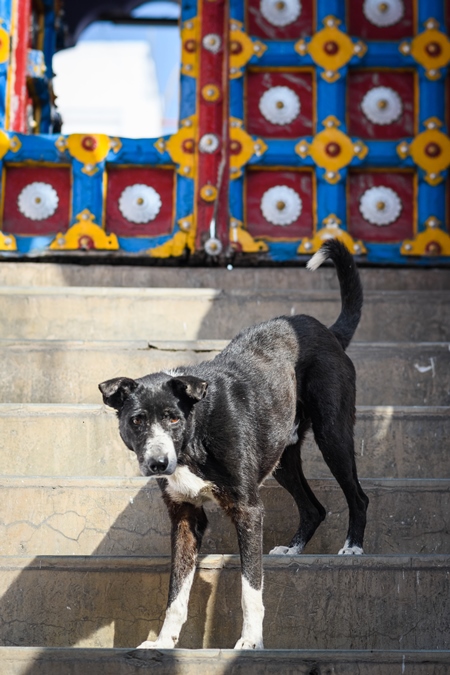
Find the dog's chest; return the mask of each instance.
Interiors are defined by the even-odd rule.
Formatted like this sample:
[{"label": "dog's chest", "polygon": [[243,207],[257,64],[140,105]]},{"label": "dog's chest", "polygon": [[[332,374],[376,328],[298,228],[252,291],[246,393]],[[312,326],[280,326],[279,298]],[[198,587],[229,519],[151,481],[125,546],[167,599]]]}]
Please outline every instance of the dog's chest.
[{"label": "dog's chest", "polygon": [[166,491],[172,500],[179,503],[185,501],[190,502],[197,505],[214,498],[213,490],[213,483],[206,481],[192,473],[187,466],[179,466],[172,475],[167,477],[167,484]]}]

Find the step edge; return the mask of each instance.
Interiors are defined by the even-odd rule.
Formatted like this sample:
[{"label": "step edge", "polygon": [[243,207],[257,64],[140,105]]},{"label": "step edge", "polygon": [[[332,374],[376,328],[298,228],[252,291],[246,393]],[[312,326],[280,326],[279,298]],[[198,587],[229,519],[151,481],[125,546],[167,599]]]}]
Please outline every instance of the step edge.
[{"label": "step edge", "polygon": [[[203,352],[220,351],[230,343],[230,339],[216,339],[180,340],[173,339],[161,340],[144,339],[128,340],[94,340],[68,339],[22,338],[18,339],[10,338],[0,338],[0,349],[11,350],[15,349],[20,350],[33,348],[38,351],[45,349],[55,349],[59,347],[63,349],[84,350],[89,349],[101,351],[110,350],[124,350],[128,351],[135,350],[158,351]],[[354,351],[373,349],[411,351],[417,349],[442,349],[449,352],[450,340],[442,341],[388,341],[384,342],[370,341],[353,341],[346,351],[350,353]]]},{"label": "step edge", "polygon": [[[161,297],[166,299],[168,296],[186,298],[192,297],[196,300],[239,298],[282,298],[286,300],[294,296],[298,298],[315,301],[322,299],[340,300],[340,289],[304,289],[299,288],[283,289],[260,289],[255,291],[247,289],[218,289],[210,287],[201,288],[185,287],[119,287],[97,286],[28,286],[12,285],[10,286],[0,286],[0,297],[19,296],[74,296],[111,297],[117,296],[124,297],[136,296],[144,298]],[[364,295],[367,301],[390,298],[404,300],[405,295],[413,295],[415,300],[422,302],[441,298],[448,299],[448,289],[426,290],[413,290],[367,290]]]},{"label": "step edge", "polygon": [[[70,414],[79,415],[91,412],[97,414],[103,413],[112,416],[116,415],[115,411],[108,408],[101,403],[45,403],[22,402],[18,403],[0,403],[0,417],[5,416],[10,416],[14,411],[18,415],[39,415],[41,411],[47,415],[65,415]],[[357,415],[376,416],[382,417],[408,414],[413,415],[430,415],[447,416],[450,412],[450,406],[440,406],[432,405],[428,406],[383,405],[377,406],[357,405],[356,408]]]},{"label": "step edge", "polygon": [[[300,649],[282,649],[242,650],[239,654],[233,649],[214,649],[210,648],[198,649],[186,649],[178,648],[176,649],[141,650],[143,654],[151,652],[161,655],[162,659],[179,660],[198,660],[207,661],[211,659],[217,660],[222,657],[234,660],[238,658],[247,657],[257,660],[263,660],[267,658],[298,658],[315,660],[316,659],[330,658],[341,660],[351,657],[367,660],[373,662],[380,658],[397,659],[403,657],[428,659],[432,658],[439,659],[450,658],[450,650],[420,650],[406,649],[402,650],[384,649],[365,650],[361,649],[332,649],[328,650]],[[79,656],[89,655],[95,658],[102,658],[132,655],[136,654],[138,650],[127,648],[75,647],[46,647],[24,646],[0,646],[0,654],[10,655],[36,656],[41,658],[47,655],[62,658],[75,659]]]},{"label": "step edge", "polygon": [[[155,479],[138,476],[133,477],[109,476],[68,476],[36,475],[32,476],[10,475],[2,474],[0,478],[0,489],[49,489],[53,490],[62,489],[95,489],[122,490],[126,489],[135,490],[154,490],[159,496],[160,490]],[[450,491],[450,478],[395,478],[373,477],[361,477],[360,482],[366,490],[389,488],[403,489],[401,488],[429,490],[440,488],[446,491]],[[334,477],[307,478],[309,482],[317,489],[321,486],[335,486],[338,491],[339,487]],[[283,489],[271,475],[260,488]]]},{"label": "step edge", "polygon": [[[317,569],[325,571],[331,568],[349,568],[356,567],[362,570],[383,570],[389,569],[402,571],[450,569],[450,554],[366,554],[358,556],[306,554],[291,556],[264,554],[263,559],[264,571],[278,569]],[[143,571],[160,571],[169,572],[171,565],[171,555],[143,556],[52,555],[20,556],[2,556],[0,558],[0,570],[6,571],[21,570],[32,570],[61,572],[80,571],[97,571],[106,573],[115,570],[120,572]],[[240,556],[236,554],[205,554],[198,557],[197,570],[241,569]]]}]

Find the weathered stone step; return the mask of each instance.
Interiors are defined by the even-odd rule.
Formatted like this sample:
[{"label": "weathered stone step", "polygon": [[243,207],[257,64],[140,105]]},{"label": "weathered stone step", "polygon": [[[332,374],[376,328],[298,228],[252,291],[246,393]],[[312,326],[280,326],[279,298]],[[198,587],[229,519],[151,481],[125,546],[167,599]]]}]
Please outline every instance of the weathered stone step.
[{"label": "weathered stone step", "polygon": [[[265,646],[269,649],[449,649],[448,600],[450,589],[450,556],[301,556],[297,557],[269,556],[265,558]],[[0,558],[0,590],[2,594],[0,617],[0,640],[5,645],[52,647],[134,647],[147,637],[148,633],[153,637],[159,629],[166,601],[170,563],[168,558],[48,557],[33,558]],[[202,558],[195,578],[188,619],[180,637],[180,648],[232,647],[239,636],[241,624],[239,557],[219,555]]]},{"label": "weathered stone step", "polygon": [[[96,384],[117,375],[138,377],[148,373],[211,359],[227,345],[226,340],[170,341],[132,341],[118,342],[110,341],[0,340],[0,376],[2,383],[0,391],[0,402],[69,403],[98,403],[101,398]],[[450,344],[445,342],[431,343],[362,343],[354,342],[347,350],[357,369],[357,402],[362,405],[450,405]]]},{"label": "weathered stone step", "polygon": [[0,647],[0,661],[2,665],[2,675],[84,675],[142,675],[143,671],[165,675],[294,675],[318,675],[323,672],[335,675],[398,675],[403,672],[413,675],[447,675],[450,662],[450,651],[400,650],[385,651],[377,650],[264,650],[237,652],[231,649],[171,650],[144,650],[85,648],[74,648]]},{"label": "weathered stone step", "polygon": [[[126,449],[119,436],[115,412],[101,405],[15,404],[0,404],[0,474],[12,475],[85,476],[112,476],[133,477],[138,473],[135,455]],[[450,458],[449,445],[450,407],[427,407],[381,406],[377,407],[358,407],[355,434],[355,444],[358,468],[361,477],[414,478],[450,478]],[[312,435],[308,434],[302,453],[306,475],[310,477],[329,477],[329,471],[312,439]]]},{"label": "weathered stone step", "polygon": [[[225,292],[212,289],[154,289],[116,288],[2,287],[0,291],[0,315],[9,319],[0,324],[0,338],[19,339],[148,340],[216,338],[229,339],[241,328],[278,315],[302,313],[311,314],[328,325],[336,319],[340,307],[339,293],[335,291],[260,291],[256,293],[235,290]],[[394,340],[417,341],[444,341],[450,339],[450,305],[447,291],[415,291],[411,295],[401,291],[368,291],[365,295],[364,313],[355,338],[361,341],[387,341]]]},{"label": "weathered stone step", "polygon": [[[177,287],[186,288],[247,289],[253,291],[263,289],[326,289],[338,287],[335,269],[332,264],[326,264],[312,274],[303,267],[255,267],[226,269],[214,267],[174,267],[123,265],[85,265],[48,263],[12,262],[0,262],[0,286],[58,286],[172,288]],[[450,289],[450,270],[437,268],[421,269],[359,267],[359,272],[365,290],[440,290]]]},{"label": "weathered stone step", "polygon": [[[0,527],[3,555],[155,555],[170,553],[170,523],[156,481],[141,478],[127,479],[61,478],[4,478],[0,479],[1,504]],[[448,514],[450,510],[450,480],[391,479],[387,480],[363,479],[361,483],[370,500],[365,545],[366,553],[385,554],[450,553],[450,530],[448,526]],[[336,554],[344,542],[347,528],[348,512],[343,494],[334,479],[310,480],[311,488],[326,508],[327,516],[306,549],[306,553]],[[264,526],[264,549],[267,553],[275,546],[288,544],[298,525],[297,511],[292,497],[271,478],[260,491],[266,510]],[[230,521],[216,504],[211,503],[206,506],[210,526],[205,536],[203,550],[208,553],[234,553],[238,551],[235,530]]]}]

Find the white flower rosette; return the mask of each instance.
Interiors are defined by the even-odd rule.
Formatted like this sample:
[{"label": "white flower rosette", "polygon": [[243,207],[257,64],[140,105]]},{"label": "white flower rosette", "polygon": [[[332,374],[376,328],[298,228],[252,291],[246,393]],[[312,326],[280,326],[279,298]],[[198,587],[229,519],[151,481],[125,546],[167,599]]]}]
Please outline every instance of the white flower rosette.
[{"label": "white flower rosette", "polygon": [[403,0],[385,0],[384,2],[380,2],[380,0],[364,0],[363,9],[364,14],[369,22],[378,27],[387,27],[398,23],[404,14],[404,5]]},{"label": "white flower rosette", "polygon": [[291,88],[284,86],[275,86],[264,92],[259,101],[259,109],[264,118],[273,124],[281,125],[285,125],[290,123],[297,118],[300,112],[300,100],[297,94]]},{"label": "white flower rosette", "polygon": [[143,184],[135,184],[125,188],[121,194],[118,202],[119,208],[124,218],[130,222],[137,223],[147,223],[155,219],[161,208],[162,203],[160,195],[153,187]]},{"label": "white flower rosette", "polygon": [[302,209],[302,200],[296,191],[289,187],[284,185],[280,185],[268,189],[263,195],[260,204],[260,208],[263,215],[266,220],[271,223],[278,226],[286,226],[294,222],[300,216]]},{"label": "white flower rosette", "polygon": [[397,193],[391,188],[384,186],[378,186],[370,188],[364,192],[360,199],[359,209],[364,219],[373,224],[379,226],[386,226],[396,221],[400,214],[402,209],[402,203]]},{"label": "white flower rosette", "polygon": [[372,123],[379,125],[388,125],[397,120],[401,115],[403,111],[403,107],[401,99],[398,93],[391,88],[383,86],[379,86],[371,89],[366,93],[361,103],[361,107],[364,114]]},{"label": "white flower rosette", "polygon": [[268,23],[278,27],[284,27],[294,22],[301,13],[301,4],[300,0],[282,0],[282,3],[278,0],[261,0],[260,5],[260,9],[261,13]]},{"label": "white flower rosette", "polygon": [[210,154],[214,152],[218,149],[219,145],[219,141],[218,137],[214,134],[210,133],[211,134],[206,134],[202,136],[199,142],[199,151],[205,153]]},{"label": "white flower rosette", "polygon": [[57,192],[52,185],[42,182],[33,182],[24,187],[19,194],[17,202],[19,211],[26,217],[32,220],[44,220],[50,217],[55,213],[58,206],[59,200]]}]

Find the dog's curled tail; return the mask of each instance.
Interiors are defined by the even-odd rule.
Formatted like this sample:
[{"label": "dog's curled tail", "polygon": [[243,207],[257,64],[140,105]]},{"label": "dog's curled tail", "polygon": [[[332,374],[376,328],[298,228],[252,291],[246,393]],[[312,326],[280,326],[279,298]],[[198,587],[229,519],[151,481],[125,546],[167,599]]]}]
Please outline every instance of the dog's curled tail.
[{"label": "dog's curled tail", "polygon": [[330,329],[336,336],[343,348],[347,348],[355,332],[360,320],[363,301],[363,291],[358,271],[352,255],[343,243],[336,239],[328,239],[307,263],[307,268],[314,271],[329,258],[335,263],[340,285],[341,297],[341,313]]}]

